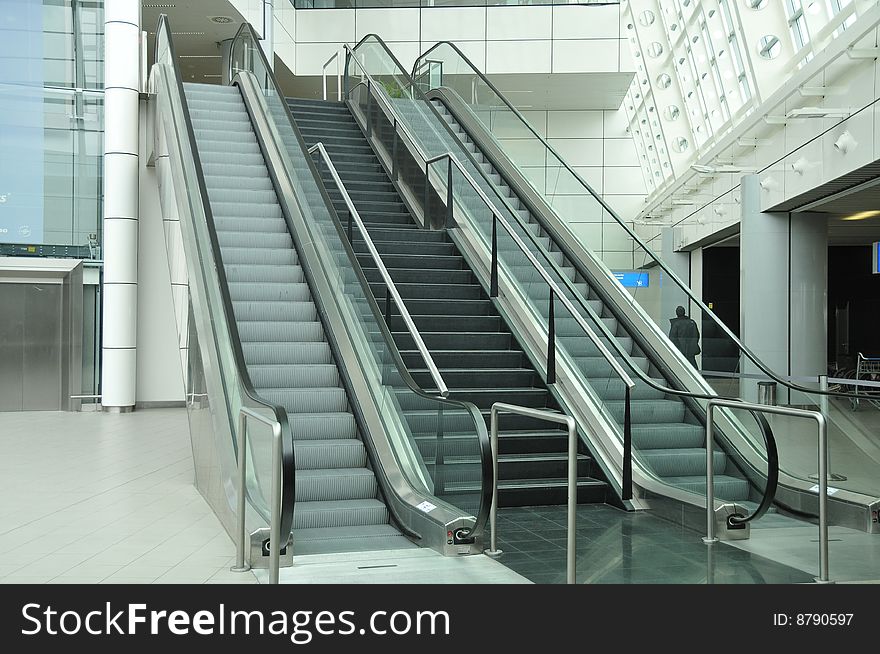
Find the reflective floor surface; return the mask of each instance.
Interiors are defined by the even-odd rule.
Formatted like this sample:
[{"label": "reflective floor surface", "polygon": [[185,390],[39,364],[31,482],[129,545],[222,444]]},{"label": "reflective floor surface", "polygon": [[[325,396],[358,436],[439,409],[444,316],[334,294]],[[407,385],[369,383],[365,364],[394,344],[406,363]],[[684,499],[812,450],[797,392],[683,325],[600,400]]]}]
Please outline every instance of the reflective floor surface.
[{"label": "reflective floor surface", "polygon": [[[749,584],[812,583],[814,575],[774,561],[761,555],[721,543],[709,547],[702,542],[700,534],[644,512],[626,512],[607,505],[583,505],[578,507],[577,524],[577,582],[605,584]],[[498,546],[504,552],[497,560],[536,583],[564,583],[566,559],[566,508],[562,506],[499,509],[498,517]]]}]

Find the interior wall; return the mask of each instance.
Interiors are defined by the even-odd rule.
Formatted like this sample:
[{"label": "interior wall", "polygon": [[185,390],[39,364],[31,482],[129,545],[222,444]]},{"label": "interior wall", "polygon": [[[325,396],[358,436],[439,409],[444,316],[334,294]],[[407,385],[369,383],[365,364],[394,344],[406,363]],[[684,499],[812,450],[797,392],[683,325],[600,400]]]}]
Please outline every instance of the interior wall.
[{"label": "interior wall", "polygon": [[[138,304],[136,401],[139,406],[184,403],[184,391],[171,289],[155,168],[146,166],[147,156],[140,158],[138,245]],[[141,130],[141,152],[149,152],[146,144],[148,119],[142,101]]]}]

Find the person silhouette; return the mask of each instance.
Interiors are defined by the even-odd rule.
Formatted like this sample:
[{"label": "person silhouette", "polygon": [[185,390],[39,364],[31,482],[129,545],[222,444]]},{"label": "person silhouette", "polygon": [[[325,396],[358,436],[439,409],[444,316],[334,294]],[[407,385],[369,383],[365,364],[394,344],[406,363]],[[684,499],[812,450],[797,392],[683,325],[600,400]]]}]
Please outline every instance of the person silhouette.
[{"label": "person silhouette", "polygon": [[700,353],[699,341],[700,335],[696,322],[685,315],[685,310],[683,306],[678,306],[676,309],[676,317],[670,320],[670,326],[669,337],[672,342],[681,352],[692,366],[697,370],[696,355]]}]

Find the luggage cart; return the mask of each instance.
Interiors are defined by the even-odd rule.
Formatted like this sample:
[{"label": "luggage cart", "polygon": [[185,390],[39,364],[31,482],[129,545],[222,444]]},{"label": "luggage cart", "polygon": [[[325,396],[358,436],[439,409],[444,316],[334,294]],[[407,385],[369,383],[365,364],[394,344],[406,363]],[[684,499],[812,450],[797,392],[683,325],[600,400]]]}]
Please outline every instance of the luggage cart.
[{"label": "luggage cart", "polygon": [[[855,379],[856,382],[866,379],[870,381],[880,381],[880,357],[866,357],[860,351],[857,356],[857,361]],[[862,397],[856,397],[851,399],[852,410],[855,411],[858,407],[862,398],[880,410],[880,388],[869,388],[860,391],[860,387],[857,383],[854,387],[854,394]]]}]

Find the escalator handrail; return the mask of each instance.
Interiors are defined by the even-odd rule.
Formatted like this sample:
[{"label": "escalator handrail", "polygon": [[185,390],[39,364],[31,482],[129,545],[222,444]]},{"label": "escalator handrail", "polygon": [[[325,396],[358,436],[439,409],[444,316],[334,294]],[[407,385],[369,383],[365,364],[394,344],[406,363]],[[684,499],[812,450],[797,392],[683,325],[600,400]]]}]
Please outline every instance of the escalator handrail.
[{"label": "escalator handrail", "polygon": [[[451,47],[483,82],[489,87],[504,104],[581,185],[600,203],[602,207],[652,259],[688,296],[699,308],[702,312],[709,315],[722,330],[756,366],[771,379],[792,390],[808,394],[853,398],[855,394],[827,390],[813,389],[794,384],[775,373],[722,322],[693,292],[642,240],[618,215],[610,206],[557,152],[531,125],[525,118],[496,87],[470,60],[453,42],[441,41],[425,51],[414,63],[413,74],[418,69],[419,65],[431,52],[443,45]],[[548,223],[548,216],[539,211],[534,214],[550,234],[555,244],[563,249],[572,265],[587,279],[587,275],[579,258],[572,254],[560,234],[559,226]],[[552,218],[558,222],[562,222],[551,208]],[[704,397],[698,394],[694,397]]]},{"label": "escalator handrail", "polygon": [[[254,388],[246,365],[228,286],[215,224],[191,118],[183,86],[179,65],[174,48],[170,23],[166,14],[160,14],[156,34],[157,41],[163,33],[168,44],[171,67],[184,115],[186,135],[192,155],[207,229],[210,236],[210,252],[215,270],[219,280],[219,290],[222,303],[223,319],[230,336],[235,377],[238,381],[237,392],[255,405],[271,412],[281,428],[281,443],[282,447],[281,470],[282,488],[280,509],[282,539],[292,532],[295,497],[295,484],[296,470],[293,440],[286,408],[261,398]],[[247,491],[247,495],[251,505],[268,523],[271,519],[271,512],[265,512]],[[231,419],[235,435],[238,415]],[[236,456],[238,443],[236,439]]]},{"label": "escalator handrail", "polygon": [[[309,167],[311,173],[321,193],[324,202],[351,265],[363,290],[376,324],[386,345],[386,352],[391,356],[396,369],[407,388],[419,397],[436,402],[440,407],[449,406],[465,411],[471,416],[479,443],[482,486],[479,509],[475,517],[474,528],[468,537],[479,537],[486,529],[490,513],[494,480],[491,444],[485,422],[478,408],[472,403],[425,392],[413,379],[397,347],[392,334],[377,303],[351,244],[347,238],[345,229],[328,194],[312,157],[308,155],[308,148],[286,101],[281,103],[293,133]],[[262,48],[256,47],[266,69],[269,73],[269,79],[280,98],[284,99],[277,80],[269,67]],[[243,23],[236,34],[236,40],[243,31],[248,31],[254,42],[258,42],[259,38],[250,23]],[[230,75],[232,72],[232,59],[230,58]]]},{"label": "escalator handrail", "polygon": [[[364,223],[336,169],[331,157],[322,142],[318,142],[308,149],[309,154],[316,152],[320,154],[328,167],[334,182],[342,195],[352,220],[357,227],[371,257],[379,271],[387,291],[397,307],[406,328],[413,340],[434,381],[441,396],[448,397],[449,390],[435,362],[411,316]],[[387,309],[385,319],[387,323],[390,318],[390,304]],[[353,235],[349,233],[348,237],[351,242]]]},{"label": "escalator handrail", "polygon": [[771,508],[777,491],[779,476],[779,463],[777,443],[771,426],[762,412],[749,410],[750,414],[754,417],[761,431],[767,454],[767,472],[765,485],[760,503],[752,513],[744,517],[739,514],[732,514],[727,517],[727,522],[729,526],[741,525],[758,520]]},{"label": "escalator handrail", "polygon": [[[670,388],[657,383],[632,361],[631,356],[623,348],[604,323],[584,300],[573,284],[538,242],[536,236],[524,225],[520,216],[507,199],[496,193],[526,235],[543,255],[550,267],[571,291],[582,308],[591,316],[605,336],[613,345],[627,365],[641,380],[656,390],[693,399],[710,400],[718,396],[711,393],[702,394],[689,391]],[[417,86],[381,38],[374,34],[368,34],[353,48],[345,46],[349,60],[356,62],[365,76],[370,80],[370,74],[354,53],[358,47],[369,39],[375,40],[395,63],[410,87],[427,105],[454,139],[455,135],[433,106]],[[416,151],[425,162],[441,160],[448,157],[465,175],[469,183],[487,204],[495,217],[503,224],[509,233],[511,233],[509,224],[471,176],[464,168],[455,154],[449,151],[428,159],[423,150],[416,141]],[[392,104],[378,90],[375,97],[382,98],[383,103],[394,118],[395,125],[406,130],[408,138],[413,141],[412,133],[406,128],[406,124]],[[536,268],[546,283],[553,281],[542,267],[538,266],[531,253],[518,237],[513,240]],[[594,333],[579,314],[567,305],[572,315],[582,328],[596,342],[590,335]],[[618,368],[617,360],[602,346],[600,351],[605,359],[617,372]],[[624,448],[627,449],[630,420],[628,410],[624,420]],[[491,180],[466,150],[465,152],[481,176],[492,186]],[[630,457],[624,452],[624,474],[628,472]],[[558,293],[558,286],[554,283],[548,285]],[[372,84],[372,88],[381,88],[381,85]],[[631,386],[627,387],[627,398]],[[559,292],[561,298],[566,297]]]}]

